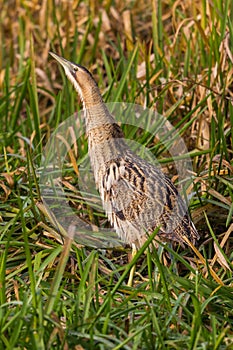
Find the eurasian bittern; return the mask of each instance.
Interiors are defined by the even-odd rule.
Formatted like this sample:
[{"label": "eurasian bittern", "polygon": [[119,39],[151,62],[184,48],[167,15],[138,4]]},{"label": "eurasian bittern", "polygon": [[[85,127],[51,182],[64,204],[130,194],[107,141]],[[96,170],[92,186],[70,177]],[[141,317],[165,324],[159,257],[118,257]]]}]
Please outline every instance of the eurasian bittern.
[{"label": "eurasian bittern", "polygon": [[95,181],[101,197],[103,206],[110,222],[123,242],[135,247],[140,248],[150,234],[159,226],[159,231],[156,238],[167,241],[175,241],[181,244],[187,243],[186,238],[194,244],[199,238],[197,231],[188,214],[184,203],[176,188],[167,176],[158,168],[134,154],[125,141],[123,132],[109,111],[104,103],[98,87],[90,72],[85,68],[78,64],[73,63],[53,53],[50,53],[63,67],[68,78],[81,98],[85,114],[86,131],[88,138],[88,151],[94,174]]}]

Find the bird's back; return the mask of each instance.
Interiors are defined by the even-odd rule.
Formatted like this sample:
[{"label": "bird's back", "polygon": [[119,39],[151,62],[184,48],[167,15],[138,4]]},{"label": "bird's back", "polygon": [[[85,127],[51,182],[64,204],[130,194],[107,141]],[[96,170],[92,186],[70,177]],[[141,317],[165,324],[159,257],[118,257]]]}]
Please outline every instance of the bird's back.
[{"label": "bird's back", "polygon": [[[147,233],[150,234],[158,227],[160,227],[158,238],[162,240],[178,242],[182,244],[185,242],[183,236],[186,236],[191,242],[195,243],[199,236],[187,212],[186,206],[176,188],[167,176],[165,176],[161,170],[152,164],[134,154],[125,142],[120,132],[120,137],[112,138],[108,136],[102,138],[101,142],[95,142],[95,138],[92,137],[89,143],[89,153],[91,160],[97,186],[100,193],[104,208],[110,221],[123,241],[129,244],[135,244],[138,248],[144,243],[147,238]],[[114,124],[118,131],[119,126]]]}]

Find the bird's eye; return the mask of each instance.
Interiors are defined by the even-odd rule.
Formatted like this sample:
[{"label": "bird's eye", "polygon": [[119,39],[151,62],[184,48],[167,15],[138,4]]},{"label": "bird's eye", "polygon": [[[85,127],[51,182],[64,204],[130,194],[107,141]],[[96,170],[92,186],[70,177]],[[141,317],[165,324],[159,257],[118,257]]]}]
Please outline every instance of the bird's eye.
[{"label": "bird's eye", "polygon": [[78,71],[78,67],[73,66],[75,67],[73,67],[74,72],[77,72]]}]

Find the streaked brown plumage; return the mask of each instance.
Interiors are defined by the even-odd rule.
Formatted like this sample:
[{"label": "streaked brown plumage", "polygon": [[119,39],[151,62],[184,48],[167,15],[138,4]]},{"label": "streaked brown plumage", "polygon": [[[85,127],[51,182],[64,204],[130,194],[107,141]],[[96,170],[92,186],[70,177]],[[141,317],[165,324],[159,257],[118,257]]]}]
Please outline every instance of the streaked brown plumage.
[{"label": "streaked brown plumage", "polygon": [[68,61],[52,52],[51,55],[62,65],[68,78],[71,82],[81,98],[85,112],[86,130],[88,138],[88,150],[94,174],[96,184],[99,190],[104,208],[109,220],[119,236],[124,242],[140,248],[147,238],[147,231],[149,235],[159,226],[158,238],[167,241],[174,241],[184,244],[186,236],[193,244],[200,238],[197,231],[186,211],[186,206],[171,181],[156,167],[134,154],[125,142],[123,133],[104,103],[97,85],[92,76],[86,68]]}]

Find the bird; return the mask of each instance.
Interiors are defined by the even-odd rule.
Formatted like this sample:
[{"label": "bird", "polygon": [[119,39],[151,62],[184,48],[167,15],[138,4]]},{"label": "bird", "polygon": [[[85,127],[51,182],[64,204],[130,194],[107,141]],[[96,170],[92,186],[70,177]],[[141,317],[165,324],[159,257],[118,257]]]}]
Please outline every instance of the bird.
[{"label": "bird", "polygon": [[189,242],[195,245],[199,239],[199,235],[187,211],[186,205],[175,186],[168,177],[158,167],[135,154],[126,143],[123,131],[105,104],[97,84],[91,73],[84,67],[79,64],[74,63],[50,51],[51,56],[63,67],[66,75],[81,99],[85,115],[86,132],[88,141],[88,151],[96,185],[99,192],[104,210],[110,223],[121,240],[135,249],[141,248],[150,235],[159,227],[156,239],[163,242],[175,242],[183,246]]}]

